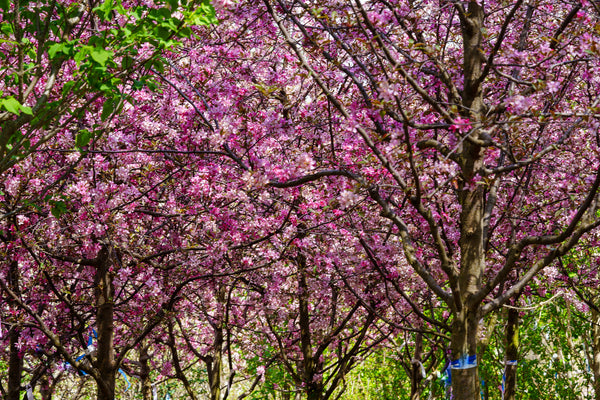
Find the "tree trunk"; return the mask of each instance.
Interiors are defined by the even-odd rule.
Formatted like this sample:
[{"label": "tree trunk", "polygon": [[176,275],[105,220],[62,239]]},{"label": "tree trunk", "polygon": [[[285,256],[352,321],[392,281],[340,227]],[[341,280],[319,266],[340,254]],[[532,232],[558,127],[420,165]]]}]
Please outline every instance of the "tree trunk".
[{"label": "tree trunk", "polygon": [[323,391],[319,389],[316,387],[312,387],[307,390],[307,400],[322,400],[323,398]]},{"label": "tree trunk", "polygon": [[324,393],[322,379],[314,380],[320,368],[319,361],[315,359],[312,347],[312,336],[310,328],[309,299],[309,290],[306,279],[306,257],[302,254],[297,255],[298,273],[298,309],[300,329],[300,344],[303,358],[302,363],[302,375],[303,382],[307,396],[307,400],[322,400]]},{"label": "tree trunk", "polygon": [[[12,324],[9,330],[9,352],[7,400],[19,400],[21,388],[21,378],[23,370],[23,359],[18,346],[21,330],[20,324],[15,319]],[[18,263],[14,261],[11,261],[9,266],[8,285],[13,292],[18,295],[20,294],[19,276]],[[10,300],[9,304],[13,302]]]},{"label": "tree trunk", "polygon": [[421,383],[423,379],[421,358],[422,354],[422,344],[423,340],[422,333],[418,332],[417,331],[415,339],[415,346],[413,359],[411,362],[412,366],[411,375],[411,400],[419,400],[421,395],[422,389]]},{"label": "tree trunk", "polygon": [[[459,244],[461,252],[460,269],[458,279],[458,288],[453,294],[453,307],[454,318],[451,335],[452,363],[451,371],[453,396],[454,400],[480,400],[480,386],[477,363],[477,339],[479,319],[479,304],[474,303],[473,296],[481,289],[483,273],[485,269],[484,228],[484,188],[476,183],[476,175],[483,165],[484,147],[465,139],[460,150],[459,163],[461,170],[461,180],[459,187],[458,199],[461,206],[460,221],[460,235]],[[484,58],[481,47],[484,14],[482,6],[471,0],[465,14],[460,17],[464,51],[463,68],[464,83],[462,100],[463,109],[461,113],[468,118],[476,131],[468,133],[473,138],[480,138],[476,125],[481,119],[483,107],[481,77]]]},{"label": "tree trunk", "polygon": [[97,312],[96,319],[98,339],[97,342],[96,364],[99,374],[97,393],[97,400],[114,400],[116,377],[116,370],[114,356],[114,293],[113,274],[110,270],[111,261],[110,252],[107,247],[103,247],[98,256],[98,263],[96,268],[95,283],[95,293]]},{"label": "tree trunk", "polygon": [[23,368],[23,361],[18,348],[18,343],[20,335],[20,329],[17,325],[13,325],[9,332],[9,345],[10,351],[8,369],[8,384],[7,393],[8,395],[7,400],[20,400],[20,395],[21,379]]},{"label": "tree trunk", "polygon": [[452,333],[451,342],[452,354],[451,375],[453,399],[458,400],[480,400],[480,386],[476,356],[477,352],[477,342],[478,320],[476,314],[472,312],[463,312],[458,314],[452,326]]},{"label": "tree trunk", "polygon": [[207,365],[208,378],[210,389],[210,400],[220,400],[221,396],[221,382],[222,368],[223,346],[224,341],[223,330],[221,326],[215,327],[214,340],[214,344],[213,355]]},{"label": "tree trunk", "polygon": [[592,307],[591,313],[592,321],[592,353],[593,351],[592,360],[592,368],[594,379],[594,383],[595,399],[600,400],[600,312]]},{"label": "tree trunk", "polygon": [[482,147],[469,143],[465,143],[461,159],[462,175],[463,181],[460,188],[459,199],[462,208],[460,218],[460,237],[461,261],[458,284],[460,289],[453,294],[454,298],[453,310],[454,314],[451,336],[452,362],[451,374],[454,399],[459,400],[474,400],[480,398],[480,393],[477,362],[477,339],[479,320],[479,304],[473,303],[472,298],[481,288],[482,275],[485,268],[485,256],[483,238],[484,194],[481,186],[473,184],[474,174],[480,168],[482,161]]},{"label": "tree trunk", "polygon": [[187,378],[181,365],[176,347],[176,343],[174,334],[172,324],[169,323],[169,346],[171,350],[173,363],[176,373],[176,378],[180,380],[184,387],[187,393],[188,397],[192,400],[197,400],[197,397],[192,387],[192,386]]},{"label": "tree trunk", "polygon": [[519,333],[519,314],[518,310],[509,308],[505,332],[506,347],[504,377],[504,385],[503,400],[516,400],[517,361],[518,359]]},{"label": "tree trunk", "polygon": [[56,390],[57,385],[63,378],[64,371],[60,371],[55,377],[48,371],[42,378],[39,386],[39,390],[41,395],[41,400],[52,400],[54,394]]},{"label": "tree trunk", "polygon": [[150,357],[148,353],[148,346],[142,345],[140,348],[139,352],[140,372],[141,388],[143,400],[153,400],[152,389],[152,384],[150,378],[150,370],[149,361]]},{"label": "tree trunk", "polygon": [[53,392],[53,385],[51,385],[49,378],[47,374],[45,374],[41,379],[39,388],[42,400],[51,400]]},{"label": "tree trunk", "polygon": [[[221,383],[223,363],[224,330],[224,315],[219,315],[218,320],[213,327],[214,329],[214,337],[213,352],[212,356],[206,364],[207,366],[208,378],[211,396],[211,400],[220,400],[221,396]],[[226,287],[223,285],[218,288],[217,295],[217,299],[219,303],[226,307]]]}]

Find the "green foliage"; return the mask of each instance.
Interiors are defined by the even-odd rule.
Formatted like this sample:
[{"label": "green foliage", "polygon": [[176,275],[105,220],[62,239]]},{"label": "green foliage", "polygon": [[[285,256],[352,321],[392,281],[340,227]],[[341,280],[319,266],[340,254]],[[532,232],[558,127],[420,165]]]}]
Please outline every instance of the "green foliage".
[{"label": "green foliage", "polygon": [[[541,298],[541,304],[521,312],[520,322],[519,357],[517,371],[517,398],[523,400],[546,399],[570,399],[584,400],[593,398],[592,377],[587,359],[590,327],[589,322],[577,316],[572,305],[558,297],[544,304]],[[479,364],[480,377],[486,384],[484,399],[500,399],[502,379],[504,371],[505,319],[503,315],[496,325],[488,348]]]},{"label": "green foliage", "polygon": [[[264,383],[258,387],[248,398],[254,400],[264,399],[265,400],[271,399],[273,400],[287,398],[286,394],[294,392],[294,383],[291,376],[282,365],[275,363],[264,371]],[[278,351],[268,343],[263,341],[264,350],[263,357],[256,356],[247,360],[248,372],[252,377],[258,375],[258,368],[264,365],[264,358],[270,358],[276,355]]]},{"label": "green foliage", "polygon": [[0,0],[0,8],[4,11],[8,11],[10,7],[10,0]]},{"label": "green foliage", "polygon": [[219,22],[216,18],[214,9],[210,2],[206,0],[202,0],[191,13],[187,14],[187,18],[191,25],[206,25],[215,24]]},{"label": "green foliage", "polygon": [[365,360],[350,373],[347,380],[347,387],[341,398],[345,400],[374,400],[378,399],[385,400],[406,399],[410,398],[410,379],[400,361],[389,349],[379,349]]},{"label": "green foliage", "polygon": [[33,115],[31,107],[25,106],[23,105],[17,100],[12,96],[5,97],[7,98],[0,99],[0,108],[13,114],[20,115],[21,111],[22,112],[29,115]]},{"label": "green foliage", "polygon": [[[4,45],[0,56],[5,61],[0,68],[5,93],[0,93],[0,173],[34,150],[30,148],[31,138],[39,130],[52,128],[55,134],[75,121],[81,121],[92,105],[98,104],[95,100],[102,100],[101,121],[106,122],[120,111],[125,101],[133,102],[127,92],[146,86],[155,91],[154,76],[143,74],[153,69],[159,72],[165,70],[161,54],[166,50],[174,50],[182,41],[193,34],[192,26],[217,23],[214,9],[207,0],[189,2],[185,0],[155,1],[153,5],[125,6],[121,0],[104,0],[91,11],[79,1],[66,6],[63,2],[42,2],[29,4],[24,1],[13,7],[8,0],[0,1],[0,44]],[[80,148],[89,142],[91,136],[79,132],[75,145]],[[115,15],[126,16],[117,23]],[[94,32],[90,37],[81,32]],[[66,70],[65,65],[76,66]],[[31,93],[45,93],[40,96]]]},{"label": "green foliage", "polygon": [[56,218],[58,218],[67,212],[67,206],[65,202],[61,200],[52,200],[49,202],[52,206],[51,211],[52,215]]},{"label": "green foliage", "polygon": [[83,129],[77,134],[76,139],[76,146],[81,149],[83,147],[88,145],[93,137],[94,137],[94,133],[86,129]]},{"label": "green foliage", "polygon": [[583,319],[574,317],[572,305],[567,303],[562,299],[558,299],[534,312],[524,315],[522,334],[522,352],[524,360],[519,368],[519,376],[522,382],[520,390],[523,399],[561,398],[566,399],[592,399],[594,395],[585,388],[592,388],[591,382],[592,378],[587,361],[587,333],[590,329],[589,323]]},{"label": "green foliage", "polygon": [[[593,385],[593,376],[588,365],[591,355],[591,326],[587,314],[578,312],[573,305],[559,296],[552,299],[542,298],[539,306],[532,305],[530,309],[522,311],[520,320],[519,355],[517,374],[517,400],[557,399],[587,400],[594,398]],[[389,349],[379,349],[353,370],[346,379],[347,388],[340,398],[346,400],[391,399],[410,400],[410,378],[397,355]],[[497,323],[490,327],[492,330],[488,347],[479,360],[479,373],[482,384],[483,399],[500,399],[505,357],[505,314],[500,313]],[[431,379],[424,389],[421,398],[446,399],[442,365],[437,368],[440,377],[430,374]]]}]

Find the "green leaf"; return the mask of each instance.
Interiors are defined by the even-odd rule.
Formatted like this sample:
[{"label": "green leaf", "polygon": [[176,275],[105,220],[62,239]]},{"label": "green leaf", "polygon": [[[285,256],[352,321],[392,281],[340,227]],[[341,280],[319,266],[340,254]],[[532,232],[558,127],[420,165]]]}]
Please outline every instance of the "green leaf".
[{"label": "green leaf", "polygon": [[7,97],[9,98],[2,99],[0,102],[0,107],[11,113],[18,115],[20,115],[21,107],[22,107],[20,103],[13,97]]},{"label": "green leaf", "polygon": [[6,12],[9,12],[10,8],[10,0],[0,0],[0,8]]},{"label": "green leaf", "polygon": [[99,47],[104,48],[105,46],[105,41],[102,37],[98,36],[91,36],[88,40],[88,44],[95,47]]},{"label": "green leaf", "polygon": [[106,121],[108,119],[115,109],[115,103],[114,98],[107,98],[104,103],[103,106],[101,115],[101,119],[102,121]]},{"label": "green leaf", "polygon": [[202,2],[200,6],[192,13],[188,17],[188,22],[194,25],[206,25],[217,24],[218,20],[216,17],[215,11],[213,7],[210,3],[206,2]]},{"label": "green leaf", "polygon": [[78,64],[82,61],[86,59],[93,49],[93,47],[89,46],[85,45],[87,46],[81,46],[81,48],[75,53],[73,58]]},{"label": "green leaf", "polygon": [[81,129],[83,130],[80,130],[76,137],[76,147],[81,148],[88,145],[93,137],[94,135],[93,133],[86,129]]},{"label": "green leaf", "polygon": [[171,10],[165,7],[161,7],[156,11],[158,15],[165,19],[169,19],[171,16]]},{"label": "green leaf", "polygon": [[20,105],[20,110],[24,113],[33,116],[33,112],[31,107],[23,105]]},{"label": "green leaf", "polygon": [[48,49],[48,55],[51,59],[56,58],[57,54],[61,53],[64,54],[68,54],[68,50],[69,50],[65,43],[53,43]]},{"label": "green leaf", "polygon": [[99,6],[93,9],[97,14],[103,21],[107,21],[110,19],[112,12],[115,8],[113,2],[113,0],[106,0]]},{"label": "green leaf", "polygon": [[12,24],[11,24],[7,22],[2,22],[0,25],[0,31],[4,34],[8,36],[12,35],[13,33],[13,29]]},{"label": "green leaf", "polygon": [[160,73],[164,73],[164,65],[163,61],[157,58],[153,61],[152,66]]},{"label": "green leaf", "polygon": [[124,56],[121,62],[121,68],[124,70],[128,69],[133,66],[134,62],[134,60],[133,58],[129,56]]},{"label": "green leaf", "polygon": [[184,27],[179,31],[179,36],[185,38],[190,38],[192,34],[192,31],[188,26]]},{"label": "green leaf", "polygon": [[52,206],[51,211],[52,215],[56,218],[60,218],[59,217],[67,212],[67,207],[65,202],[63,201],[51,201]]},{"label": "green leaf", "polygon": [[138,80],[134,80],[133,85],[132,83],[132,88],[135,90],[141,90],[145,85],[146,84],[142,81]]},{"label": "green leaf", "polygon": [[72,88],[73,88],[76,83],[75,81],[68,81],[63,85],[62,92],[63,97],[70,93]]},{"label": "green leaf", "polygon": [[95,47],[91,50],[90,54],[91,58],[96,62],[102,66],[105,66],[109,58],[111,58],[111,57],[113,53],[104,49],[96,47]]}]

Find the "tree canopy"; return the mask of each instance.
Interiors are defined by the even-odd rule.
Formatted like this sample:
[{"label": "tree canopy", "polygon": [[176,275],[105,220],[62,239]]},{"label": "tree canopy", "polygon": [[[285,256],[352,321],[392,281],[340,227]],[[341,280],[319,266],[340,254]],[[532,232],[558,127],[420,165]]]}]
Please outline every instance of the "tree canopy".
[{"label": "tree canopy", "polygon": [[[446,372],[454,399],[478,399],[483,390],[480,374],[498,316],[506,317],[504,371],[508,398],[514,397],[519,317],[518,308],[541,292],[562,293],[598,314],[593,293],[599,218],[600,154],[599,118],[600,8],[596,2],[516,1],[280,1],[135,1],[1,1],[0,192],[0,289],[0,356],[9,374],[0,387],[6,399],[20,399],[26,375],[33,386],[55,380],[67,369],[95,380],[98,399],[114,399],[119,376],[138,377],[145,400],[152,397],[152,380],[178,379],[190,398],[200,398],[189,369],[203,364],[210,399],[254,393],[302,393],[310,400],[334,398],[345,387],[349,372],[372,352],[391,347],[404,336],[404,368],[411,379],[411,398],[419,398],[437,370]],[[265,382],[277,372],[282,387]],[[589,350],[600,354],[600,339]]]}]

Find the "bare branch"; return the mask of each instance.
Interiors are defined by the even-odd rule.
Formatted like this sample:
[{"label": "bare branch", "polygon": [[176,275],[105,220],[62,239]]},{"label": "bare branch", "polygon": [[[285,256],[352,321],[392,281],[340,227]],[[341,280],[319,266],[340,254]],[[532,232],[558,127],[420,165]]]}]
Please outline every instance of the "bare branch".
[{"label": "bare branch", "polygon": [[361,181],[361,178],[357,175],[345,170],[325,170],[286,181],[270,181],[268,185],[277,188],[286,188],[300,186],[306,183],[312,182],[317,180],[323,177],[330,176],[343,176],[351,179],[357,181]]}]

